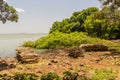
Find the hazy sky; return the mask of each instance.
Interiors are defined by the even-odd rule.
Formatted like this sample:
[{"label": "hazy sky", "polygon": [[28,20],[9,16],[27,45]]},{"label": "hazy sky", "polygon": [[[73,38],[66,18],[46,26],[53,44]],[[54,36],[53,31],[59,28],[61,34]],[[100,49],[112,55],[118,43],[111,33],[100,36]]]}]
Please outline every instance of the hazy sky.
[{"label": "hazy sky", "polygon": [[95,7],[100,7],[100,2],[97,1],[99,0],[7,0],[8,3],[16,8],[19,12],[19,21],[17,23],[13,22],[7,22],[6,24],[2,24],[1,20],[0,23],[0,33],[48,33],[51,26],[52,26],[53,22],[57,21],[61,21],[63,19],[71,16],[73,12],[82,10],[83,9],[94,6]]}]

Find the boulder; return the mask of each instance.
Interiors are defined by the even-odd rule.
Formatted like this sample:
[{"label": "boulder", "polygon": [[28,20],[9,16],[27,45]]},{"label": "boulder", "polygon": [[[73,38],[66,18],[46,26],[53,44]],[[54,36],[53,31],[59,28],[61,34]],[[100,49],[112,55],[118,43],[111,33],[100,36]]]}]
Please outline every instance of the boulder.
[{"label": "boulder", "polygon": [[38,54],[35,53],[33,48],[25,47],[18,47],[20,48],[16,49],[16,60],[17,58],[18,62],[23,63],[37,63],[39,61],[39,57]]},{"label": "boulder", "polygon": [[82,44],[78,47],[85,51],[108,51],[108,46],[107,46],[103,44]]},{"label": "boulder", "polygon": [[19,54],[24,52],[25,53],[34,53],[34,49],[29,47],[20,47],[16,49],[16,54]]},{"label": "boulder", "polygon": [[22,54],[17,54],[17,58],[18,62],[23,63],[37,63],[39,60],[39,56],[38,55],[34,53],[35,54],[31,53],[25,53],[27,54],[23,53],[20,53]]}]

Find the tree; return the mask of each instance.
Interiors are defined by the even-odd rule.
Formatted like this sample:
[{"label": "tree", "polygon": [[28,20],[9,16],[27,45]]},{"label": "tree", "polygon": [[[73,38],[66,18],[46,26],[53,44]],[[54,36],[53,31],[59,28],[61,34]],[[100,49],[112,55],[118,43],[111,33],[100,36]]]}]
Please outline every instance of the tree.
[{"label": "tree", "polygon": [[51,27],[49,33],[53,33],[53,32],[57,31],[65,33],[78,32],[84,32],[85,31],[84,28],[84,22],[88,16],[89,16],[94,13],[98,11],[98,8],[94,7],[90,7],[90,8],[85,9],[81,11],[75,12],[74,12],[70,18],[63,19],[63,20],[59,22],[57,21],[53,23],[52,28]]},{"label": "tree", "polygon": [[87,17],[86,21],[85,19],[85,25],[84,23],[85,29],[85,31],[91,36],[103,38],[110,39],[120,39],[120,11],[116,9],[111,13],[111,11],[110,7],[104,7],[103,9]]},{"label": "tree", "polygon": [[4,23],[6,23],[6,21],[12,21],[13,23],[13,21],[17,22],[18,20],[18,14],[16,10],[14,10],[16,9],[11,6],[7,4],[8,3],[3,0],[0,0],[0,20]]},{"label": "tree", "polygon": [[112,10],[120,8],[120,0],[98,0],[102,2],[103,6],[110,6],[111,10]]}]

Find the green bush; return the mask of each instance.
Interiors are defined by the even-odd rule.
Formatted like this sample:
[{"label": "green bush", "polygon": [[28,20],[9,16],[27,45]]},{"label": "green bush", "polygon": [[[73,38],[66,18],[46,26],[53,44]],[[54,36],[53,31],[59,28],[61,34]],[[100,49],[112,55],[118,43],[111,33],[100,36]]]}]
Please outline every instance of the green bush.
[{"label": "green bush", "polygon": [[61,79],[57,74],[53,72],[54,73],[51,72],[47,74],[43,74],[41,77],[41,80],[61,80]]},{"label": "green bush", "polygon": [[34,42],[32,41],[25,41],[23,44],[23,46],[28,47],[33,47],[34,46]]},{"label": "green bush", "polygon": [[57,49],[61,48],[74,47],[81,45],[79,44],[96,43],[94,44],[99,43],[103,43],[110,46],[110,47],[114,46],[114,43],[103,39],[95,38],[93,38],[86,35],[88,34],[84,33],[80,32],[81,33],[77,32],[71,33],[70,34],[58,32],[53,32],[55,33],[48,34],[48,35],[37,40],[31,43],[30,41],[24,43],[23,46],[31,47],[39,49]]},{"label": "green bush", "polygon": [[100,69],[95,69],[95,73],[92,77],[92,80],[116,80],[116,75],[118,73],[111,70],[103,69],[98,70]]},{"label": "green bush", "polygon": [[72,72],[68,70],[68,71],[63,72],[63,76],[64,74],[63,79],[64,80],[77,80],[78,75],[77,72],[72,73]]},{"label": "green bush", "polygon": [[38,49],[54,49],[63,48],[67,47],[78,46],[83,43],[92,43],[92,41],[93,39],[96,40],[93,38],[88,37],[85,33],[80,33],[76,32],[68,34],[64,33],[56,32],[53,33],[48,35],[37,40],[33,42],[32,41],[32,46],[31,43],[30,41],[29,41],[23,44],[24,46],[37,48]]},{"label": "green bush", "polygon": [[0,75],[0,80],[37,80],[38,78],[39,77],[34,74],[31,74],[27,73],[29,74],[25,73],[14,73],[14,76],[10,76],[6,74],[7,75]]}]

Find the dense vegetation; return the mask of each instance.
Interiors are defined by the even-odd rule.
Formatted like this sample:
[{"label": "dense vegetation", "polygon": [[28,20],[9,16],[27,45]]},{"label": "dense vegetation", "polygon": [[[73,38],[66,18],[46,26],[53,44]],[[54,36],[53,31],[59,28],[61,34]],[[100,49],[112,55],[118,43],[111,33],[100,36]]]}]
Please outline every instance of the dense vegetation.
[{"label": "dense vegetation", "polygon": [[[116,9],[113,9],[115,10],[111,12],[111,9],[109,7],[105,7],[101,10],[96,9],[98,8],[93,7],[91,8],[90,8],[83,10],[79,12],[74,12],[72,16],[70,18],[62,19],[64,20],[60,22],[56,21],[52,26],[48,35],[37,40],[32,42],[32,41],[23,42],[25,43],[23,45],[27,47],[31,47],[39,49],[53,49],[64,48],[68,47],[79,46],[80,44],[89,43],[104,43],[111,47],[112,45],[112,48],[115,44],[109,41],[101,40],[103,39],[98,39],[98,38],[109,39],[120,39],[120,11]],[[96,38],[94,37],[98,37]],[[109,15],[110,14],[112,15]]]},{"label": "dense vegetation", "polygon": [[104,7],[103,9],[87,17],[87,19],[86,19],[84,24],[86,32],[91,36],[96,37],[108,39],[120,39],[120,11],[115,9],[115,10],[111,12],[111,9],[108,7]]},{"label": "dense vegetation", "polygon": [[73,14],[70,18],[63,19],[61,22],[57,21],[53,23],[52,28],[51,28],[49,33],[53,33],[53,32],[57,31],[65,33],[77,32],[76,31],[78,32],[83,31],[85,31],[84,26],[84,21],[86,20],[87,16],[91,15],[92,14],[97,11],[98,11],[98,8],[94,7],[90,7],[92,8],[85,9],[81,11],[75,12]]},{"label": "dense vegetation", "polygon": [[96,9],[98,8],[93,7],[91,8],[85,9],[79,12],[74,12],[73,15],[69,18],[64,19],[60,22],[57,21],[53,23],[52,28],[51,28],[49,33],[53,33],[53,32],[57,31],[65,33],[78,32],[87,32],[90,36],[95,37],[97,37],[107,39],[119,39],[120,37],[120,11],[117,9],[111,10],[111,8],[109,7],[105,7],[101,10]]},{"label": "dense vegetation", "polygon": [[31,47],[39,49],[54,49],[63,48],[70,47],[79,46],[80,44],[93,43],[102,43],[109,44],[113,43],[111,42],[97,38],[94,38],[87,36],[87,34],[80,32],[81,33],[77,32],[71,33],[70,34],[58,32],[53,32],[55,33],[52,33],[35,41],[34,42],[30,41],[24,42],[24,46],[29,47]]}]

